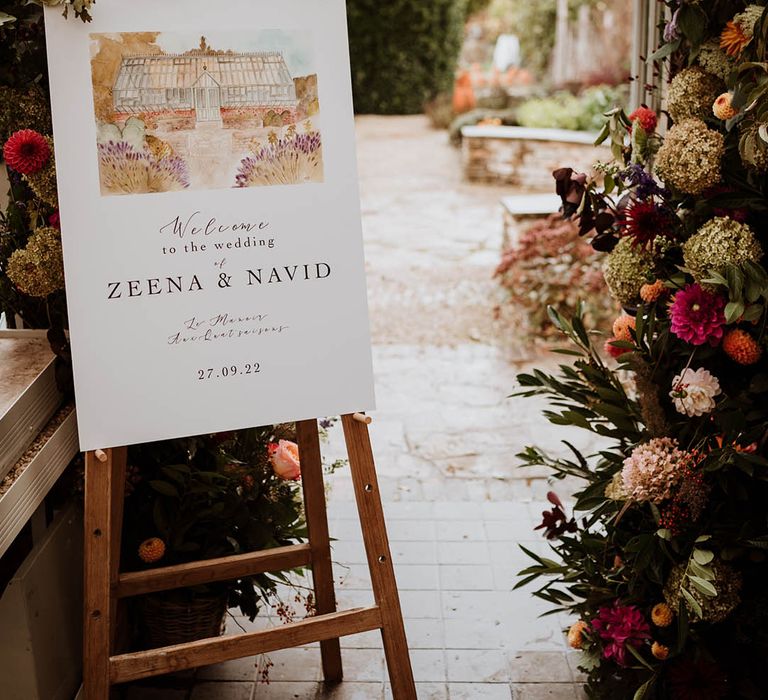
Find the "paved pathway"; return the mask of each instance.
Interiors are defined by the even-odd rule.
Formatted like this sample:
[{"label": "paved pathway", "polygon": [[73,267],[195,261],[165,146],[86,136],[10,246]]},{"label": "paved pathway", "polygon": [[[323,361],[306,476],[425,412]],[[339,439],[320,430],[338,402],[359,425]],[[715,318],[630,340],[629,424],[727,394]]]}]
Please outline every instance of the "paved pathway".
[{"label": "paved pathway", "polygon": [[[513,391],[524,351],[508,338],[493,317],[492,308],[497,289],[491,278],[501,242],[501,215],[497,204],[504,191],[462,183],[457,152],[447,145],[444,133],[429,130],[423,117],[391,118],[366,117],[358,120],[359,151],[378,400],[372,434],[420,700],[575,700],[581,696],[561,632],[567,621],[559,616],[538,618],[546,608],[524,591],[512,591],[518,571],[528,564],[517,546],[520,542],[543,553],[547,547],[533,528],[539,521],[548,485],[542,473],[516,468],[515,453],[529,442],[554,445],[563,436],[583,445],[582,437],[569,431],[555,433],[540,416],[541,402],[505,398]],[[284,698],[380,700],[389,697],[380,642],[374,633],[344,640],[346,683],[333,690],[321,688],[318,649],[305,648],[272,654],[271,685],[257,685],[255,660],[245,660],[200,671],[191,700],[278,700]],[[348,469],[331,477],[330,512],[340,606],[372,603]],[[142,686],[130,697],[142,700],[187,698],[188,690],[150,690]],[[333,428],[327,454],[331,459],[342,450],[340,428]],[[256,625],[273,624],[263,618]]]}]

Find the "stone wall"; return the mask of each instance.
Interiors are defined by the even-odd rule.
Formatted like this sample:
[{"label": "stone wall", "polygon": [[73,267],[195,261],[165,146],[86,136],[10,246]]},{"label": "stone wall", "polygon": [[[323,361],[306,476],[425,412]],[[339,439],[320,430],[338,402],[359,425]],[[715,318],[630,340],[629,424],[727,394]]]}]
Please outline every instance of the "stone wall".
[{"label": "stone wall", "polygon": [[590,172],[594,163],[599,160],[606,161],[611,159],[610,150],[606,147],[597,148],[587,139],[582,144],[562,141],[508,137],[491,133],[484,135],[465,133],[462,143],[462,160],[465,177],[471,182],[507,185],[533,190],[552,191],[553,185],[552,172],[561,167],[571,167],[578,171]]}]

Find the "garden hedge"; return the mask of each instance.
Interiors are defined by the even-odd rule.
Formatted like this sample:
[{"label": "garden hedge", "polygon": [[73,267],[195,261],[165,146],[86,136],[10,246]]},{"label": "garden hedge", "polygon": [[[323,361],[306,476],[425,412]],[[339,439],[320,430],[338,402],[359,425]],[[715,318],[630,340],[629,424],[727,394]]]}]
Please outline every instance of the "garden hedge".
[{"label": "garden hedge", "polygon": [[462,45],[468,0],[389,0],[383,3],[378,0],[347,0],[355,109],[359,113],[396,114],[410,114],[422,112],[425,102],[442,92],[452,89],[457,59]]}]

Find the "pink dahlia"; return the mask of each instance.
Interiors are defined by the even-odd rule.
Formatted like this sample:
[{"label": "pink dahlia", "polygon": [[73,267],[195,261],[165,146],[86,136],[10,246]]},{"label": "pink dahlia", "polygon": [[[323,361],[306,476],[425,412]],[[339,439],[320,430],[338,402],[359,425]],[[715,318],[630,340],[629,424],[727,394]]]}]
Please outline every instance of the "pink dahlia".
[{"label": "pink dahlia", "polygon": [[647,107],[644,106],[637,109],[629,115],[629,120],[633,122],[637,122],[646,133],[653,133],[656,129],[658,121],[656,113]]},{"label": "pink dahlia", "polygon": [[693,284],[676,293],[670,308],[671,331],[679,338],[693,345],[699,346],[708,343],[712,346],[717,346],[723,337],[725,321],[724,310],[726,303],[724,298],[718,295],[707,291],[698,284]]},{"label": "pink dahlia", "polygon": [[15,171],[23,175],[29,175],[39,172],[49,161],[51,154],[50,146],[44,136],[34,130],[26,129],[15,132],[4,145],[3,156],[8,166]]},{"label": "pink dahlia", "polygon": [[627,646],[636,648],[642,647],[643,642],[651,638],[650,627],[639,609],[634,606],[621,606],[617,600],[613,606],[601,608],[591,624],[603,642],[603,658],[610,660],[614,660],[621,666],[627,666]]}]

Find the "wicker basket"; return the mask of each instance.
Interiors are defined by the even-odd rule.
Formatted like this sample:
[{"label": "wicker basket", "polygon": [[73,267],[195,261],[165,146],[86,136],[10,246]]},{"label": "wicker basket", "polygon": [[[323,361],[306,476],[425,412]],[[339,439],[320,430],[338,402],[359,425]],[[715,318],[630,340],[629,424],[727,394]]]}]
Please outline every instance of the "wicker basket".
[{"label": "wicker basket", "polygon": [[213,596],[175,597],[155,595],[147,595],[138,600],[137,604],[141,626],[142,641],[146,648],[158,648],[223,635],[227,603],[226,595]]}]

